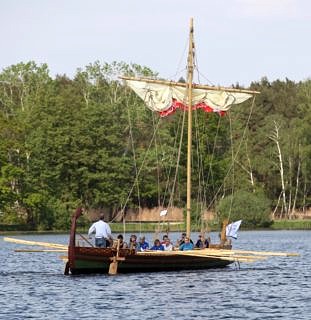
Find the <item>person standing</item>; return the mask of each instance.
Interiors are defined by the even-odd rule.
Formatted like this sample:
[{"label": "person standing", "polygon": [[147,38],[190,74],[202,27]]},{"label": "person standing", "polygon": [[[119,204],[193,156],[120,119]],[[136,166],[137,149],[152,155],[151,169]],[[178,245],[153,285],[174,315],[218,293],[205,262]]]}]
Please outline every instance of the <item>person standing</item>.
[{"label": "person standing", "polygon": [[101,214],[98,221],[92,224],[88,231],[88,235],[91,239],[91,234],[95,232],[95,246],[98,247],[104,248],[109,247],[110,244],[109,239],[112,239],[111,231],[110,227],[108,223],[104,222],[104,214]]}]

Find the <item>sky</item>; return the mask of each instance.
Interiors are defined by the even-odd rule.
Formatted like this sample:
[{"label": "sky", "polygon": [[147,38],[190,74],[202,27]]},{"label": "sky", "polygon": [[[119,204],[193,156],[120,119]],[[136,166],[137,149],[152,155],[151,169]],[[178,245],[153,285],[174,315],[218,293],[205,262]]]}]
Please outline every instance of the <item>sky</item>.
[{"label": "sky", "polygon": [[311,0],[144,0],[0,0],[0,70],[21,62],[35,61],[37,64],[48,63],[51,76],[62,73],[72,78],[78,69],[96,61],[111,63],[113,61],[139,64],[159,73],[160,77],[176,80],[183,75],[186,65],[187,44],[190,18],[194,18],[194,34],[196,46],[196,64],[200,76],[195,78],[196,82],[228,86],[238,83],[246,87],[253,81],[259,81],[263,77],[267,77],[269,81],[289,79],[295,81],[301,81],[311,78]]}]

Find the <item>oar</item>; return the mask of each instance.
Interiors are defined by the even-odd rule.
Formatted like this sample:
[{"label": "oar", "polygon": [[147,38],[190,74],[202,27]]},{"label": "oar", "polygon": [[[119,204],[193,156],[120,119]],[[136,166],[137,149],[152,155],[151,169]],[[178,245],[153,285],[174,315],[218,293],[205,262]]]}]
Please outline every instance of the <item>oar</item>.
[{"label": "oar", "polygon": [[39,250],[33,249],[16,249],[13,251],[18,252],[65,252],[68,250],[66,249],[37,249]]},{"label": "oar", "polygon": [[208,254],[216,254],[231,255],[239,253],[240,254],[247,254],[265,256],[283,256],[287,257],[292,256],[299,256],[299,254],[297,253],[277,252],[269,252],[259,251],[239,250],[231,250],[215,249],[211,249],[207,248],[209,249],[203,249],[199,251],[204,252],[208,252]]},{"label": "oar", "polygon": [[264,260],[268,258],[266,256],[262,256],[244,255],[240,254],[240,255],[235,254],[229,255],[224,255],[220,253],[218,254],[200,253],[184,251],[181,251],[181,252],[177,254],[181,255],[179,254],[185,255],[203,257],[213,257],[211,258],[225,257],[229,259],[233,258],[234,259],[238,259],[242,258],[249,259]]},{"label": "oar", "polygon": [[179,251],[181,252],[177,252],[177,255],[180,255],[194,257],[208,258],[215,259],[230,261],[250,262],[252,262],[260,260],[264,260],[267,258],[265,257],[258,257],[250,256],[236,255],[228,256],[218,255],[214,255],[190,253],[189,254],[185,252]]},{"label": "oar", "polygon": [[68,256],[62,255],[58,257],[65,262],[68,262]]},{"label": "oar", "polygon": [[234,253],[241,253],[257,255],[270,256],[283,256],[287,257],[292,256],[300,256],[300,254],[296,253],[278,252],[273,252],[255,251],[237,250],[233,250]]},{"label": "oar", "polygon": [[156,256],[182,256],[195,257],[206,258],[222,260],[236,262],[234,261],[245,262],[253,262],[266,259],[265,257],[243,256],[228,256],[218,255],[212,254],[214,255],[209,255],[205,253],[203,254],[199,253],[199,249],[198,251],[193,250],[191,251],[149,251],[139,252],[136,254],[141,255],[149,256],[147,255]]},{"label": "oar", "polygon": [[188,250],[186,251],[149,251],[139,252],[136,254],[141,255],[146,255],[144,256],[153,255],[162,256],[173,255],[177,255],[206,258],[210,258],[229,261],[254,262],[255,261],[261,260],[265,260],[267,258],[265,257],[260,257],[241,255],[235,255],[225,256],[220,253],[218,254],[209,254],[206,252],[200,252],[200,250]]},{"label": "oar", "polygon": [[10,242],[20,244],[33,245],[46,247],[63,249],[67,249],[67,246],[65,245],[53,243],[43,242],[31,241],[20,239],[5,237],[2,239],[7,242]]},{"label": "oar", "polygon": [[119,257],[120,245],[120,239],[118,239],[117,246],[117,252],[116,256],[115,256],[111,258],[111,262],[109,266],[109,269],[108,274],[111,275],[116,275],[118,270],[118,262],[120,261],[124,261],[125,259],[125,257]]}]

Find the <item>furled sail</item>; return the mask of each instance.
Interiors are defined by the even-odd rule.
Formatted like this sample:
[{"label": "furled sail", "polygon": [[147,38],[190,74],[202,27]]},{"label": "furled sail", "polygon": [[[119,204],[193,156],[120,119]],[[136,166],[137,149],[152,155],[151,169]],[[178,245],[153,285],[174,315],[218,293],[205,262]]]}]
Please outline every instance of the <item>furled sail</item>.
[{"label": "furled sail", "polygon": [[[159,112],[161,116],[166,116],[172,113],[178,108],[186,110],[188,108],[186,99],[187,95],[187,86],[183,83],[164,81],[154,81],[147,79],[134,79],[124,78],[127,85],[136,92],[139,97],[144,100],[147,107],[153,111]],[[227,88],[220,88],[194,85],[192,89],[192,108],[196,110],[200,108],[207,112],[217,112],[222,115],[228,111],[232,105],[241,103],[252,97],[251,91],[245,92],[242,90]]]}]

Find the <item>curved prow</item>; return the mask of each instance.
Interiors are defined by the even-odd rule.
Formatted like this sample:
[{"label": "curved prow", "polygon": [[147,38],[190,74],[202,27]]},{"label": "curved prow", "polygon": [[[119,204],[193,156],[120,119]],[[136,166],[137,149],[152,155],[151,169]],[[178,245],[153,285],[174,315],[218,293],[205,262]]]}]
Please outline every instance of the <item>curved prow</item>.
[{"label": "curved prow", "polygon": [[65,274],[67,275],[69,274],[69,270],[75,267],[75,245],[76,227],[78,218],[83,214],[83,208],[79,207],[78,207],[72,217],[71,224],[70,237],[68,249],[68,261],[65,268]]},{"label": "curved prow", "polygon": [[75,212],[73,216],[72,215],[71,226],[70,237],[69,246],[75,247],[75,242],[76,226],[78,218],[83,214],[83,209],[80,207],[78,207]]}]

